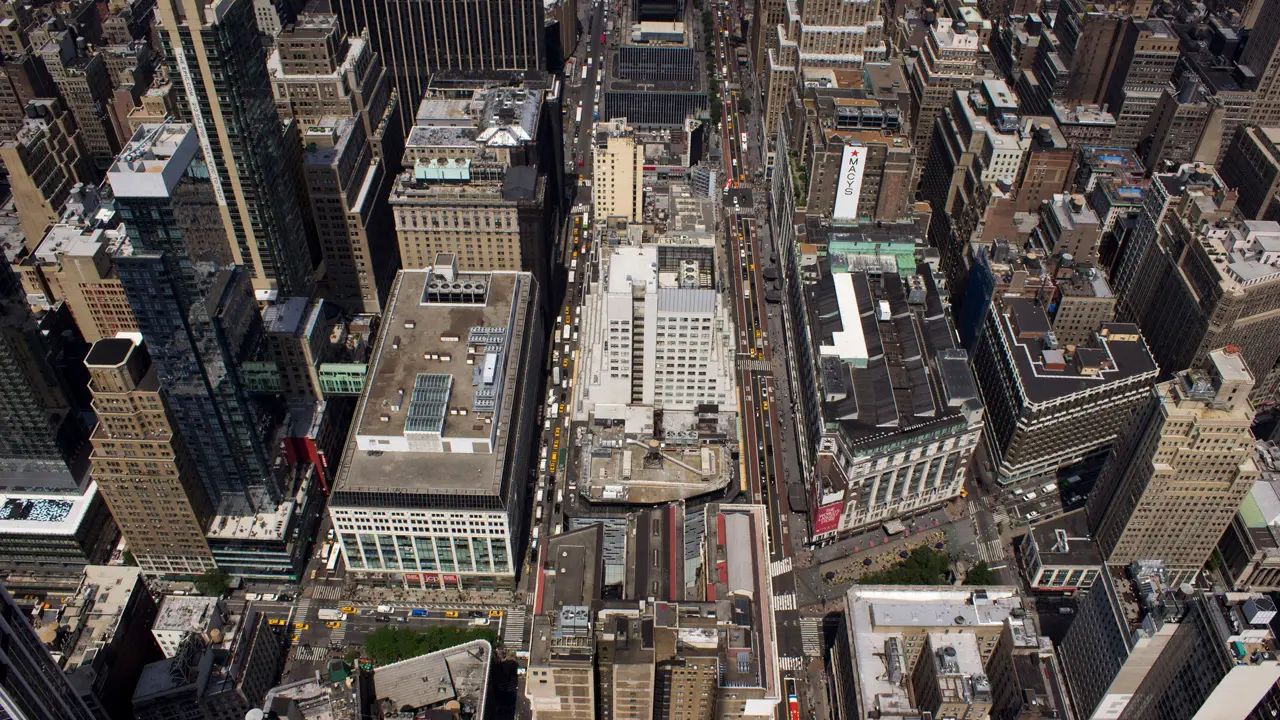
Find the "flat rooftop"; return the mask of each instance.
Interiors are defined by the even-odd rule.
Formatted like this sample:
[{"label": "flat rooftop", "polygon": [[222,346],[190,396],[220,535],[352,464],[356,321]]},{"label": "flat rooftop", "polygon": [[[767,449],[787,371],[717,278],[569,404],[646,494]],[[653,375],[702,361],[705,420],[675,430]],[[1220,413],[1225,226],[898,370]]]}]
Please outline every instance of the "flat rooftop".
[{"label": "flat rooftop", "polygon": [[187,596],[165,595],[159,605],[156,617],[152,625],[153,632],[202,632],[208,627],[210,620],[217,611],[218,599],[213,597],[199,596]]},{"label": "flat rooftop", "polygon": [[493,651],[487,640],[476,640],[458,646],[377,668],[373,672],[373,685],[377,703],[393,711],[397,711],[407,706],[414,709],[433,708],[453,700],[475,709],[475,717],[484,717],[488,682]]},{"label": "flat rooftop", "polygon": [[26,493],[20,492],[0,493],[0,534],[44,536],[74,535],[82,522],[89,507],[98,493],[96,482],[92,482],[83,494],[55,493]]},{"label": "flat rooftop", "polygon": [[1083,512],[1072,512],[1031,526],[1030,531],[1036,545],[1042,564],[1050,566],[1059,565],[1095,565],[1101,567],[1103,558],[1100,550],[1089,534],[1087,521]]},{"label": "flat rooftop", "polygon": [[236,541],[281,541],[287,538],[295,505],[293,499],[286,499],[278,503],[271,501],[262,490],[256,490],[253,506],[242,496],[230,495],[224,498],[220,504],[207,532],[207,538],[213,540]]},{"label": "flat rooftop", "polygon": [[535,292],[530,274],[517,272],[465,273],[429,269],[400,271],[392,290],[366,378],[366,382],[335,485],[335,491],[361,491],[492,496],[499,493],[506,460],[504,453],[526,338],[529,307]]},{"label": "flat rooftop", "polygon": [[[64,668],[68,670],[93,661],[91,652],[110,644],[124,612],[129,605],[141,574],[140,568],[121,566],[87,566],[80,586],[74,599],[64,607],[60,622],[80,634],[67,656]],[[147,593],[146,587],[142,586],[140,592]]]},{"label": "flat rooftop", "polygon": [[834,271],[825,260],[820,266],[822,278],[806,287],[809,331],[817,355],[819,382],[825,421],[840,423],[851,442],[880,442],[895,434],[930,433],[941,424],[963,423],[965,403],[977,403],[976,384],[969,369],[967,354],[956,346],[955,331],[929,265],[920,263],[909,276],[892,272],[895,259],[879,272]]},{"label": "flat rooftop", "polygon": [[1147,377],[1154,378],[1159,370],[1136,325],[1124,323],[1103,323],[1093,347],[1077,347],[1072,356],[1066,348],[1049,347],[1050,326],[1044,308],[1025,298],[1010,296],[1004,298],[996,316],[1005,351],[1012,360],[1019,377],[1021,390],[1030,403],[1044,403],[1082,392],[1090,392],[1105,385],[1126,383]]}]

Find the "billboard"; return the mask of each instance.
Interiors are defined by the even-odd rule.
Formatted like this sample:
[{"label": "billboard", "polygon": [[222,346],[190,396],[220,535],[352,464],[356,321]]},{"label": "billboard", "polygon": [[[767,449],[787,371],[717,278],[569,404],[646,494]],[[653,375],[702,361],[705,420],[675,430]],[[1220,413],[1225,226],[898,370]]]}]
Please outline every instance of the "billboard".
[{"label": "billboard", "polygon": [[846,145],[838,177],[833,215],[833,220],[857,220],[859,199],[863,177],[866,148],[860,145]]},{"label": "billboard", "polygon": [[814,534],[819,535],[837,530],[840,520],[843,508],[843,501],[838,501],[820,507],[817,511],[814,518]]}]

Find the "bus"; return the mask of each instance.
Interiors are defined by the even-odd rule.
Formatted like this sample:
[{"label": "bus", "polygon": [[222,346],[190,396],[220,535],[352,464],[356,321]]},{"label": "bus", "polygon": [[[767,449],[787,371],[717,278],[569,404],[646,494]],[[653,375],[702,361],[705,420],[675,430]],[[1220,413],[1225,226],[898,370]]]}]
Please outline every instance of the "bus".
[{"label": "bus", "polygon": [[584,83],[587,78],[589,67],[589,65],[584,65],[582,69],[582,80]]},{"label": "bus", "polygon": [[341,555],[341,548],[336,542],[333,547],[326,566],[327,571],[331,573],[336,569],[337,563]]},{"label": "bus", "polygon": [[582,117],[582,106],[579,104],[576,110],[575,119],[575,123],[581,123]]},{"label": "bus", "polygon": [[788,677],[784,679],[787,694],[788,712],[788,716],[789,720],[800,720],[800,713],[795,681],[793,678]]}]

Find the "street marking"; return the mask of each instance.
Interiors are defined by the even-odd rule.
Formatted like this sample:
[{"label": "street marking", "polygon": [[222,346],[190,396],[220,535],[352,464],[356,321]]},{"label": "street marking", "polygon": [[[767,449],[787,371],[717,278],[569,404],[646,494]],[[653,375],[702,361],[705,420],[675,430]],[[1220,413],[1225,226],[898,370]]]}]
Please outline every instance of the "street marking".
[{"label": "street marking", "polygon": [[775,578],[792,570],[793,568],[793,561],[791,557],[786,557],[780,560],[771,561],[770,566],[771,577]]},{"label": "street marking", "polygon": [[795,593],[785,593],[787,594],[776,595],[773,597],[774,611],[789,610],[796,610],[796,597]]},{"label": "street marking", "polygon": [[808,656],[814,656],[818,654],[822,647],[823,635],[822,631],[823,619],[812,617],[800,617],[803,652]]}]

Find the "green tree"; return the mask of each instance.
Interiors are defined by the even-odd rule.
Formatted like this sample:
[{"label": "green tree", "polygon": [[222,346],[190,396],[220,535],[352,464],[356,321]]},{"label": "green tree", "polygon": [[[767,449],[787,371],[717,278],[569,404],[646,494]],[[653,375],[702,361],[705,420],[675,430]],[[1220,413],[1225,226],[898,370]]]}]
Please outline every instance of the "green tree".
[{"label": "green tree", "polygon": [[131,551],[126,549],[123,553],[123,564],[127,566],[136,567],[138,564],[134,555]]},{"label": "green tree", "polygon": [[741,114],[748,115],[751,113],[752,106],[750,98],[744,96],[738,100],[738,107]]},{"label": "green tree", "polygon": [[866,585],[886,584],[909,585],[940,585],[946,583],[946,573],[951,559],[946,553],[935,551],[926,547],[918,547],[910,552],[908,557],[893,567],[863,576],[857,582]]},{"label": "green tree", "polygon": [[997,575],[994,571],[990,569],[986,561],[980,561],[968,571],[964,584],[969,585],[995,585],[1000,583]]},{"label": "green tree", "polygon": [[218,597],[224,594],[230,586],[231,580],[225,571],[218,568],[214,568],[195,578],[194,583],[196,588],[202,595]]},{"label": "green tree", "polygon": [[422,632],[384,626],[365,638],[363,654],[372,661],[375,667],[381,666],[455,646],[474,640],[487,640],[492,645],[497,645],[498,639],[495,632],[486,628],[459,628],[448,626],[430,626]]},{"label": "green tree", "polygon": [[710,104],[710,115],[712,125],[718,127],[721,121],[723,110],[723,105],[719,98],[715,96],[712,96]]}]

